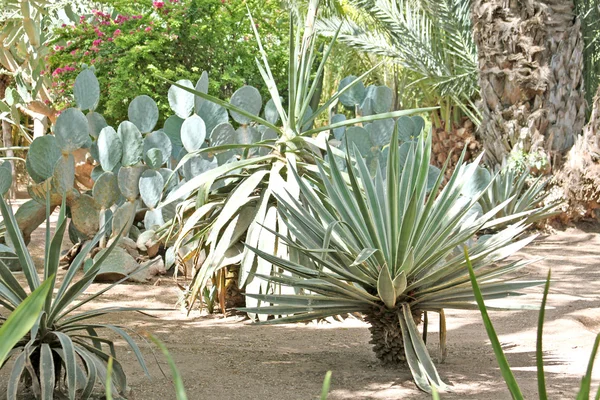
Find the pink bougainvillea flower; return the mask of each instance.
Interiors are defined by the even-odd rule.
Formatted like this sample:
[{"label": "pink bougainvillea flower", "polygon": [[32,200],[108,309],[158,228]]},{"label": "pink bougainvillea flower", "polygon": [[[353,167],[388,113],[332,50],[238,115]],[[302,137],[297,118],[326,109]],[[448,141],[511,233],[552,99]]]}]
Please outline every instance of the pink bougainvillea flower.
[{"label": "pink bougainvillea flower", "polygon": [[75,56],[77,52],[77,50],[73,50],[69,53],[73,56]]},{"label": "pink bougainvillea flower", "polygon": [[87,56],[90,54],[89,51],[85,51],[84,55]]},{"label": "pink bougainvillea flower", "polygon": [[110,37],[106,40],[109,42],[113,42],[113,38],[111,37]]},{"label": "pink bougainvillea flower", "polygon": [[152,30],[153,29],[149,26],[144,29],[146,33],[147,32],[148,32]]},{"label": "pink bougainvillea flower", "polygon": [[164,1],[160,0],[157,0],[153,1],[153,6],[158,9],[163,8],[165,5]]},{"label": "pink bougainvillea flower", "polygon": [[121,30],[120,29],[116,29],[113,34],[113,37],[116,37],[120,35],[121,34]]},{"label": "pink bougainvillea flower", "polygon": [[97,39],[93,41],[93,46],[97,46],[101,44],[102,42],[102,40],[101,39]]}]

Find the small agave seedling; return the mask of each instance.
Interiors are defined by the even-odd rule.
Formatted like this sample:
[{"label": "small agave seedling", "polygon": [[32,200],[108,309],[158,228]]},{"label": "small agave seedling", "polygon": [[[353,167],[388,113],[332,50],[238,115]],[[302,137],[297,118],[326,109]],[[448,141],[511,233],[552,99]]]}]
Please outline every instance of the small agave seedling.
[{"label": "small agave seedling", "polygon": [[[269,227],[264,228],[294,250],[292,258],[284,258],[247,243],[247,247],[265,261],[277,267],[278,271],[268,274],[257,272],[255,277],[273,285],[278,284],[294,289],[290,292],[245,294],[257,302],[258,306],[242,308],[246,313],[284,316],[264,321],[271,324],[305,321],[348,313],[363,313],[370,325],[371,341],[376,356],[384,363],[408,365],[419,388],[430,392],[432,387],[442,389],[446,386],[438,374],[417,327],[427,312],[440,313],[440,348],[443,359],[445,355],[445,308],[470,309],[476,308],[464,257],[458,249],[465,243],[469,243],[473,264],[484,294],[489,299],[500,299],[518,294],[517,290],[542,283],[538,281],[502,280],[503,276],[533,261],[502,261],[532,241],[535,237],[519,238],[527,227],[521,220],[484,240],[474,241],[473,236],[491,221],[503,204],[483,215],[477,203],[485,188],[473,197],[462,196],[462,189],[472,179],[478,163],[467,164],[455,170],[449,182],[442,188],[443,171],[430,169],[431,135],[422,136],[409,145],[408,153],[403,157],[397,144],[399,131],[395,128],[389,149],[385,178],[378,167],[373,178],[363,158],[346,156],[346,177],[335,163],[319,164],[319,178],[309,180],[294,174],[302,196],[298,199],[278,196],[278,212],[290,233],[284,237]],[[354,145],[354,154],[360,150]]]}]

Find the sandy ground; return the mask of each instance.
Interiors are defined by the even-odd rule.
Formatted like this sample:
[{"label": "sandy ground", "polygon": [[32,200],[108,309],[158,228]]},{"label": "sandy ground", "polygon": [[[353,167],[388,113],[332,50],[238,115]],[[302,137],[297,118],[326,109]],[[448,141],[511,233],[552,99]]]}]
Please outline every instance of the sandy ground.
[{"label": "sandy ground", "polygon": [[[318,397],[324,375],[329,370],[333,371],[330,399],[426,399],[431,398],[416,389],[407,370],[385,368],[379,365],[370,348],[367,324],[357,320],[330,323],[277,326],[255,326],[237,317],[187,315],[175,307],[180,292],[170,278],[163,278],[156,285],[122,284],[106,294],[96,305],[163,307],[173,311],[152,312],[153,317],[130,313],[101,318],[102,322],[118,323],[137,332],[151,332],[166,344],[181,372],[190,399],[314,399]],[[546,257],[519,273],[527,279],[544,279],[548,269],[552,269],[553,278],[546,316],[544,343],[547,383],[550,399],[573,398],[586,367],[595,336],[600,329],[600,242],[599,227],[579,226],[554,235],[540,237],[520,255],[526,258]],[[441,375],[452,390],[442,394],[442,399],[510,399],[477,311],[448,311],[448,358],[438,366]],[[536,311],[497,311],[490,313],[509,361],[526,398],[537,398],[535,362]],[[118,354],[125,367],[135,399],[175,399],[170,380],[160,372],[169,370],[165,360],[159,356],[156,362],[150,345],[141,345],[152,377],[145,376],[122,340],[117,340]],[[430,316],[428,345],[433,358],[437,357],[437,317]],[[531,288],[519,301],[540,304],[542,287]],[[0,393],[5,393],[6,369],[0,373]],[[43,230],[37,230],[32,243],[43,243]],[[105,286],[95,283],[87,292],[92,293]],[[38,260],[43,255],[36,245],[33,251]],[[593,375],[597,383],[600,372]]]}]

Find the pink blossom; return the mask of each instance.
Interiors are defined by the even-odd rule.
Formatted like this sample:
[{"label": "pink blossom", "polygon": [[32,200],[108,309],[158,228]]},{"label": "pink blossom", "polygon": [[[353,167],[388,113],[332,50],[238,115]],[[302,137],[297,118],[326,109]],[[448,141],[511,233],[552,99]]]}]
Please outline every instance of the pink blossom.
[{"label": "pink blossom", "polygon": [[153,6],[158,9],[163,8],[165,4],[164,1],[160,0],[157,0],[153,1]]},{"label": "pink blossom", "polygon": [[85,51],[84,55],[87,56],[91,53],[89,51]]},{"label": "pink blossom", "polygon": [[77,52],[77,50],[73,50],[69,53],[73,56],[75,56]]},{"label": "pink blossom", "polygon": [[121,34],[121,30],[120,29],[116,29],[113,34],[113,37],[116,37],[120,35]]},{"label": "pink blossom", "polygon": [[152,28],[149,26],[145,28],[145,32],[147,32],[151,31]]},{"label": "pink blossom", "polygon": [[102,42],[102,40],[101,39],[97,39],[93,41],[93,46],[97,46],[101,44]]},{"label": "pink blossom", "polygon": [[59,67],[60,68],[56,68],[52,73],[53,76],[57,76],[63,72],[63,69]]},{"label": "pink blossom", "polygon": [[111,37],[110,37],[106,40],[109,42],[113,42],[113,38]]}]

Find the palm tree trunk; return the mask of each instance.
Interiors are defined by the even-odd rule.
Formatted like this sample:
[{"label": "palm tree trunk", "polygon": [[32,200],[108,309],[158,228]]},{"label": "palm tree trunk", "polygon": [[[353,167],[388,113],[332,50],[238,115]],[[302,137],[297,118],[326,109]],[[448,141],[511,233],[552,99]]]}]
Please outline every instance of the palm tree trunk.
[{"label": "palm tree trunk", "polygon": [[552,166],[558,166],[566,153],[575,144],[575,139],[582,131],[585,121],[585,104],[582,75],[583,59],[583,43],[580,30],[580,21],[575,17],[573,0],[474,0],[471,10],[474,28],[474,37],[478,51],[483,120],[480,130],[488,164],[498,164],[513,151],[543,152]]},{"label": "palm tree trunk", "polygon": [[[12,126],[8,121],[2,120],[1,122],[2,142],[4,147],[12,147],[13,144],[12,139]],[[16,196],[16,174],[14,160],[10,159],[9,162],[11,166],[12,176],[12,186],[9,192],[10,197],[14,199]],[[5,97],[5,93],[10,81],[10,75],[0,75],[0,99],[3,99]],[[7,150],[4,155],[7,157],[14,157],[14,153],[13,150]]]}]

